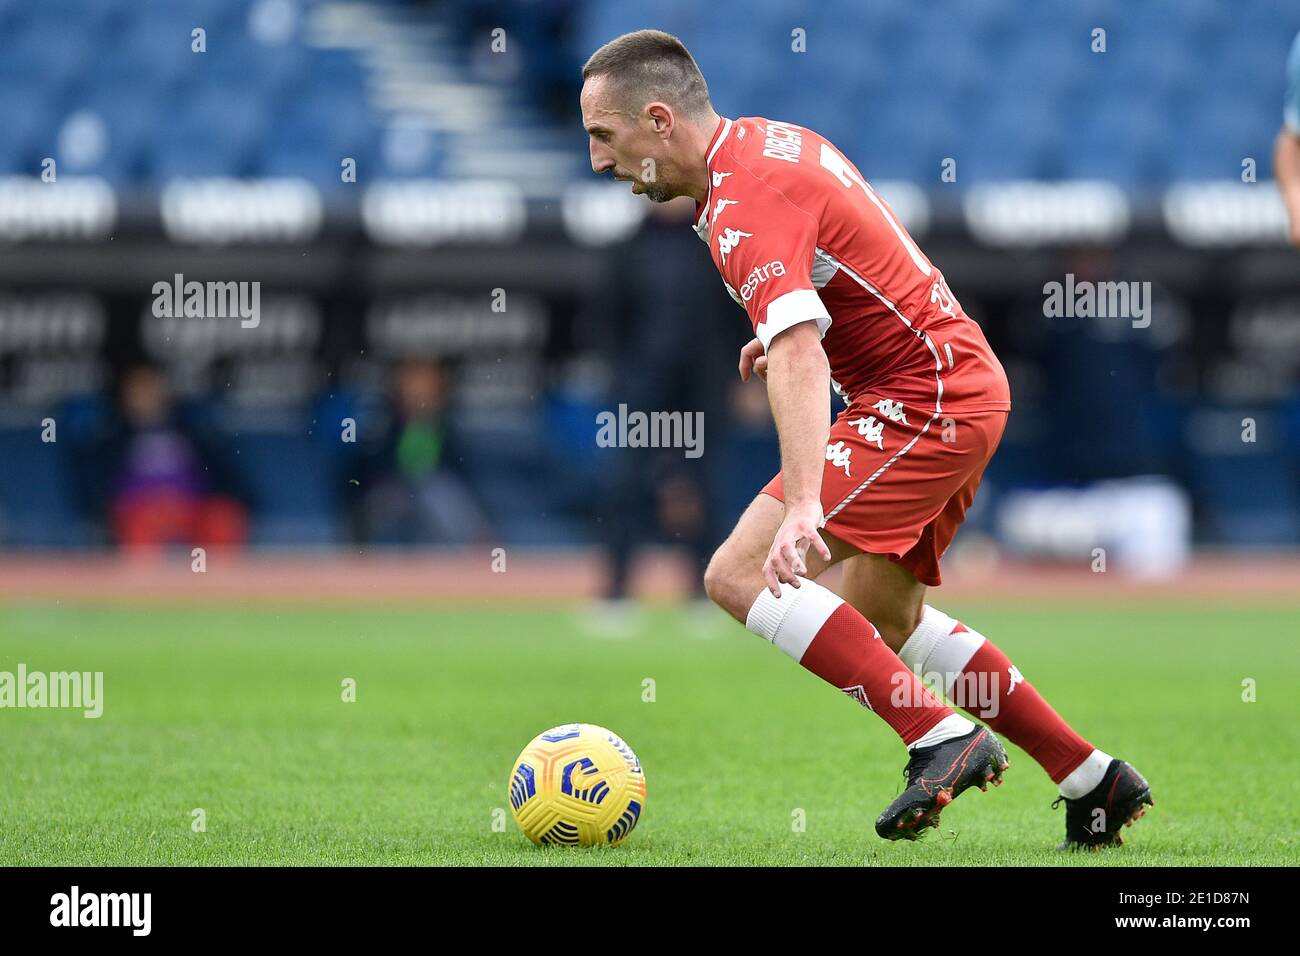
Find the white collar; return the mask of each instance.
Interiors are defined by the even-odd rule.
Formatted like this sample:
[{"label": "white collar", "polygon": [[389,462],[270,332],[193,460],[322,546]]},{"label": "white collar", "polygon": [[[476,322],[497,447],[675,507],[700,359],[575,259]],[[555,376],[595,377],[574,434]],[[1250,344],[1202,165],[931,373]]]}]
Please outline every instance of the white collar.
[{"label": "white collar", "polygon": [[709,213],[713,183],[711,166],[714,158],[722,144],[729,134],[733,125],[733,121],[725,117],[722,121],[722,128],[706,157],[706,171],[709,178],[709,186],[700,216],[694,227],[701,239],[707,243],[709,239]]}]

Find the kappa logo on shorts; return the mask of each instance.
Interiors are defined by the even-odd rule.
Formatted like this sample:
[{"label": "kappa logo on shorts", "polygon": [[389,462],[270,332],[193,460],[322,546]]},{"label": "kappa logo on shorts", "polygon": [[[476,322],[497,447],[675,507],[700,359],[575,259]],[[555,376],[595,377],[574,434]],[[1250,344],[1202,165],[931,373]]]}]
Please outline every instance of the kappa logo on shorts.
[{"label": "kappa logo on shorts", "polygon": [[905,416],[905,410],[901,402],[881,398],[873,407],[873,408],[881,413],[883,417],[894,423],[900,423],[906,425],[910,425]]},{"label": "kappa logo on shorts", "polygon": [[714,188],[718,188],[722,186],[722,182],[724,178],[734,174],[731,172],[726,172],[714,171],[712,174],[712,184]]},{"label": "kappa logo on shorts", "polygon": [[868,416],[849,421],[849,425],[856,427],[860,435],[869,443],[874,442],[879,450],[883,450],[883,434],[885,422],[877,420],[874,416]]},{"label": "kappa logo on shorts", "polygon": [[850,465],[851,447],[846,447],[844,441],[839,441],[833,444],[829,444],[826,449],[826,460],[830,462],[833,467],[842,467],[846,476],[851,478]]}]

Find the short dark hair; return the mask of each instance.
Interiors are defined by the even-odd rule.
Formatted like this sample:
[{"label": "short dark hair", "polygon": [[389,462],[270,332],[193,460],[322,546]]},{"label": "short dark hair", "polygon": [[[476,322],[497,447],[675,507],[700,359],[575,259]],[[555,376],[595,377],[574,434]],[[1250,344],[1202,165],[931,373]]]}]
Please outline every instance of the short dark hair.
[{"label": "short dark hair", "polygon": [[612,85],[612,95],[619,108],[636,116],[649,101],[660,100],[683,111],[689,117],[703,117],[711,108],[707,84],[695,60],[680,39],[663,31],[646,29],[624,34],[603,45],[586,62],[582,74],[584,82],[592,76],[608,76]]}]

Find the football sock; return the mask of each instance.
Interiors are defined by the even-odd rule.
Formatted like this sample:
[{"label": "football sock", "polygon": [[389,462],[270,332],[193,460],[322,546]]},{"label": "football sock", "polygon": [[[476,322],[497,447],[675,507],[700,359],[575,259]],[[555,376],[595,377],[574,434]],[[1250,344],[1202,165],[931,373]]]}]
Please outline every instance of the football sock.
[{"label": "football sock", "polygon": [[1090,755],[1074,770],[1059,782],[1059,790],[1062,795],[1070,799],[1079,799],[1095,789],[1102,780],[1113,757],[1095,748]]},{"label": "football sock", "polygon": [[[900,659],[930,686],[939,689],[958,706],[985,722],[992,730],[1023,749],[1038,762],[1067,797],[1081,796],[1098,784],[1110,759],[1077,734],[1049,705],[996,645],[971,629],[933,607],[925,606],[920,624],[899,651]],[[1067,781],[1072,793],[1065,792]]]},{"label": "football sock", "polygon": [[801,587],[783,585],[780,599],[763,589],[747,614],[746,628],[770,641],[805,668],[840,689],[885,720],[909,747],[934,744],[971,732],[973,724],[950,709],[911,672],[881,638],[878,631],[859,612],[827,588],[800,577]]}]

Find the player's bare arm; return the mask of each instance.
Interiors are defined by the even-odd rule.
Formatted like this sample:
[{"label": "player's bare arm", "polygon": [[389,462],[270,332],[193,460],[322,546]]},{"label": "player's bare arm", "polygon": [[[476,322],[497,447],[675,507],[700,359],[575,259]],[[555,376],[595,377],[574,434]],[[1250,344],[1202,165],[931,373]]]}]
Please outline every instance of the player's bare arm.
[{"label": "player's bare arm", "polygon": [[769,400],[780,441],[782,473],[785,480],[785,515],[763,566],[763,577],[774,596],[780,597],[782,582],[799,588],[799,576],[807,572],[805,557],[810,546],[829,562],[832,554],[819,533],[823,515],[820,496],[829,426],[828,399],[830,384],[829,366],[815,322],[802,322],[777,335],[769,347],[767,382]]},{"label": "player's bare arm", "polygon": [[1286,128],[1282,128],[1276,140],[1274,154],[1274,174],[1287,209],[1289,222],[1288,238],[1291,244],[1300,248],[1300,136]]}]

